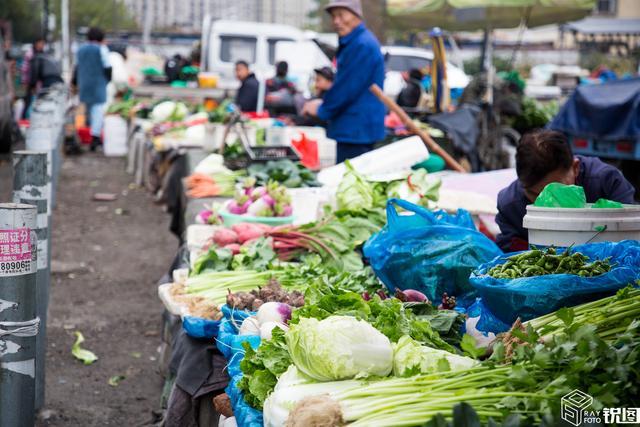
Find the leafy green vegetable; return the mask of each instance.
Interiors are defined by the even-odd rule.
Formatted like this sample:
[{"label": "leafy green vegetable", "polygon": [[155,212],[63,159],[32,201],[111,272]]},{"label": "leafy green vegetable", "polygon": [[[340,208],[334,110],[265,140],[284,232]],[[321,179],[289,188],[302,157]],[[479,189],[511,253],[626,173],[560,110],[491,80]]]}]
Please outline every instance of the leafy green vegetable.
[{"label": "leafy green vegetable", "polygon": [[239,253],[234,256],[231,265],[231,269],[236,270],[252,270],[261,271],[266,270],[269,266],[276,258],[276,253],[272,250],[271,240],[266,238],[260,238],[245,247],[242,247]]},{"label": "leafy green vegetable", "polygon": [[82,361],[85,365],[89,365],[98,360],[98,357],[91,351],[81,348],[81,344],[85,341],[84,337],[82,333],[78,331],[75,331],[76,340],[72,347],[71,352],[74,357]]},{"label": "leafy green vegetable", "polygon": [[386,376],[391,372],[393,363],[393,349],[388,338],[371,326],[368,322],[349,316],[337,316],[333,315],[322,320],[311,318],[300,319],[299,323],[292,325],[285,336],[289,353],[293,362],[300,371],[314,379],[321,381],[341,380],[373,376]]},{"label": "leafy green vegetable", "polygon": [[217,247],[216,245],[212,245],[206,253],[202,255],[196,260],[192,269],[190,272],[190,276],[194,276],[204,273],[202,272],[221,271],[225,271],[230,268],[233,255],[231,250]]},{"label": "leafy green vegetable", "polygon": [[258,185],[264,185],[270,181],[276,181],[289,188],[310,187],[315,187],[319,186],[315,173],[308,169],[299,162],[294,162],[287,159],[273,161],[269,161],[265,163],[255,163],[248,167],[247,171],[249,175],[255,178]]},{"label": "leafy green vegetable", "polygon": [[466,354],[475,359],[479,358],[486,353],[486,348],[477,348],[475,339],[469,334],[465,334],[462,338],[460,345],[461,348]]},{"label": "leafy green vegetable", "polygon": [[392,182],[386,187],[386,198],[397,198],[409,201],[409,202],[427,207],[429,206],[429,201],[437,201],[439,197],[439,191],[441,184],[441,179],[429,179],[426,169],[418,169],[409,175],[406,179]]},{"label": "leafy green vegetable", "polygon": [[239,389],[244,393],[245,400],[252,406],[256,408],[261,409],[266,398],[276,385],[277,379],[281,374],[283,374],[292,363],[287,348],[284,331],[279,328],[274,328],[271,340],[263,340],[256,351],[247,342],[243,343],[243,347],[245,351],[244,359],[240,363],[240,367],[243,373],[243,377],[238,384]]},{"label": "leafy green vegetable", "polygon": [[401,301],[395,298],[382,300],[376,295],[367,302],[359,294],[331,286],[325,283],[311,283],[305,292],[305,306],[294,310],[290,324],[295,324],[302,318],[310,318],[323,319],[333,315],[346,315],[365,320],[385,335],[393,342],[397,342],[402,336],[407,335],[424,344],[451,352],[456,352],[455,348],[443,340],[427,321],[419,318],[410,310],[406,309]]},{"label": "leafy green vegetable", "polygon": [[374,208],[374,187],[367,181],[365,177],[356,171],[348,160],[344,162],[347,170],[338,187],[336,194],[337,205],[339,210],[355,211]]},{"label": "leafy green vegetable", "polygon": [[475,360],[467,357],[458,355],[445,351],[421,345],[410,337],[405,335],[398,340],[394,347],[394,375],[399,377],[438,372],[444,372],[452,370],[462,370],[471,368],[477,364]]}]

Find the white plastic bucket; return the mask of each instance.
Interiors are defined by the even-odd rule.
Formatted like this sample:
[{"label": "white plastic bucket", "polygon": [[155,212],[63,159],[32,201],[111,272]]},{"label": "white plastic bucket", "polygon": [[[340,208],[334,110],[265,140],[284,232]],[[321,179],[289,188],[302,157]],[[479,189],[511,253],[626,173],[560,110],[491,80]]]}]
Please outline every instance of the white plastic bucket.
[{"label": "white plastic bucket", "polygon": [[548,208],[529,205],[523,221],[524,228],[528,229],[530,245],[567,247],[573,244],[577,245],[589,242],[635,240],[640,240],[640,206],[632,205],[626,205],[619,209],[594,209],[589,206],[585,208]]},{"label": "white plastic bucket", "polygon": [[128,152],[127,143],[127,138],[128,134],[127,123],[121,116],[110,114],[105,116],[104,123],[104,152],[105,156],[126,156]]}]

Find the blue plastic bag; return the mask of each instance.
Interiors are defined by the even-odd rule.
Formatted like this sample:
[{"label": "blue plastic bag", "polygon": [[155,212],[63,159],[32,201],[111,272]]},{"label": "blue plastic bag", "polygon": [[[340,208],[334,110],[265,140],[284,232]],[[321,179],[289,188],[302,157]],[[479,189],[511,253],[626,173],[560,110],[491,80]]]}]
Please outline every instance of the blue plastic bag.
[{"label": "blue plastic bag", "polygon": [[[481,298],[476,298],[474,303],[466,309],[467,319],[463,328],[463,333],[472,333],[466,329],[469,325],[473,325],[476,331],[486,335],[491,333],[496,334],[508,331],[512,325],[503,322],[492,313],[490,309],[486,306]],[[471,322],[468,321],[471,319],[476,319]]]},{"label": "blue plastic bag", "polygon": [[[375,272],[392,293],[397,289],[415,289],[421,291],[432,301],[439,301],[444,291],[459,298],[472,291],[468,283],[470,272],[481,264],[488,261],[503,253],[494,243],[476,229],[469,212],[460,209],[456,215],[450,215],[443,211],[432,212],[422,207],[403,200],[391,199],[387,203],[387,223],[381,231],[370,238],[364,246],[363,251]],[[415,215],[399,215],[394,206],[398,206]]]},{"label": "blue plastic bag", "polygon": [[[564,307],[570,307],[611,295],[616,291],[640,279],[640,242],[633,240],[618,242],[601,242],[576,246],[571,250],[581,252],[592,260],[610,257],[612,268],[608,273],[599,276],[587,278],[568,274],[557,274],[510,279],[497,279],[487,275],[487,271],[495,265],[504,263],[511,254],[501,256],[479,267],[470,277],[470,283],[476,289],[486,305],[501,321],[511,324],[519,317],[525,321],[550,313]],[[559,254],[564,249],[558,249]]]},{"label": "blue plastic bag", "polygon": [[182,320],[183,329],[185,330],[186,334],[194,338],[203,339],[209,339],[217,337],[220,324],[220,321],[211,320],[192,316],[184,316]]},{"label": "blue plastic bag", "polygon": [[231,320],[223,319],[220,324],[218,335],[216,342],[219,349],[228,361],[227,370],[231,379],[225,391],[229,396],[238,427],[263,427],[262,412],[261,412],[248,405],[237,385],[242,377],[242,372],[240,368],[240,364],[244,356],[244,349],[242,343],[247,341],[255,350],[260,344],[260,337],[251,335],[241,336],[237,335],[237,331]]},{"label": "blue plastic bag", "polygon": [[238,383],[243,376],[239,375],[232,378],[225,391],[229,396],[238,427],[263,427],[263,416],[262,412],[250,406],[244,399],[243,394],[238,388]]},{"label": "blue plastic bag", "polygon": [[241,357],[244,353],[243,342],[247,342],[255,349],[260,345],[260,337],[255,335],[238,335],[236,330],[231,322],[225,319],[221,321],[216,342],[218,348],[223,355],[230,363],[228,369],[230,376],[233,376],[234,372],[231,371],[236,367],[235,362],[241,360]]},{"label": "blue plastic bag", "polygon": [[245,310],[241,310],[230,307],[226,304],[221,306],[221,311],[225,319],[229,319],[236,328],[236,332],[239,329],[243,321],[247,318],[256,314],[256,312]]}]

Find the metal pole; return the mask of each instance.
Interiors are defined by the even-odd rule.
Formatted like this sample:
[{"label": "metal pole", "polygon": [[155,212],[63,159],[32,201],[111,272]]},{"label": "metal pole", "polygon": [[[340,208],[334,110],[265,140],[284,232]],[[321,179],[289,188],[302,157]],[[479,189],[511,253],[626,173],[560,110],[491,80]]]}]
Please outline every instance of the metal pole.
[{"label": "metal pole", "polygon": [[5,203],[0,205],[0,427],[34,427],[36,337],[39,326],[39,320],[36,314],[36,297],[37,239],[35,234],[37,210],[34,206],[22,204]]},{"label": "metal pole", "polygon": [[70,63],[70,46],[69,23],[69,0],[61,0],[61,25],[62,47],[62,62],[63,74],[66,80],[66,81],[70,81],[71,70]]},{"label": "metal pole", "polygon": [[21,203],[36,206],[37,210],[37,222],[35,230],[38,239],[37,246],[36,304],[36,311],[41,323],[40,331],[36,339],[36,394],[35,405],[36,411],[44,406],[45,394],[46,331],[50,284],[50,257],[51,251],[50,228],[50,203],[51,177],[47,172],[47,152],[15,151],[13,155],[14,171],[14,188],[13,199],[14,203]]},{"label": "metal pole", "polygon": [[150,34],[152,21],[151,0],[143,0],[143,35],[142,40],[143,46],[143,50],[148,53],[149,52]]}]

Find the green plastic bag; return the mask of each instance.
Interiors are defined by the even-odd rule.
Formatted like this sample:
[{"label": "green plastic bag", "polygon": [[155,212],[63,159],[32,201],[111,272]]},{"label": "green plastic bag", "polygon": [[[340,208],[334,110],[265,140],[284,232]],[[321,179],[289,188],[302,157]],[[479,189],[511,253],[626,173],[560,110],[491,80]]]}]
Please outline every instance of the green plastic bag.
[{"label": "green plastic bag", "polygon": [[574,185],[567,185],[559,183],[549,183],[542,191],[534,202],[534,206],[541,207],[568,208],[584,208],[586,205],[586,196],[583,187]]},{"label": "green plastic bag", "polygon": [[624,207],[622,203],[602,198],[599,198],[592,206],[592,208],[612,208],[619,209]]}]

